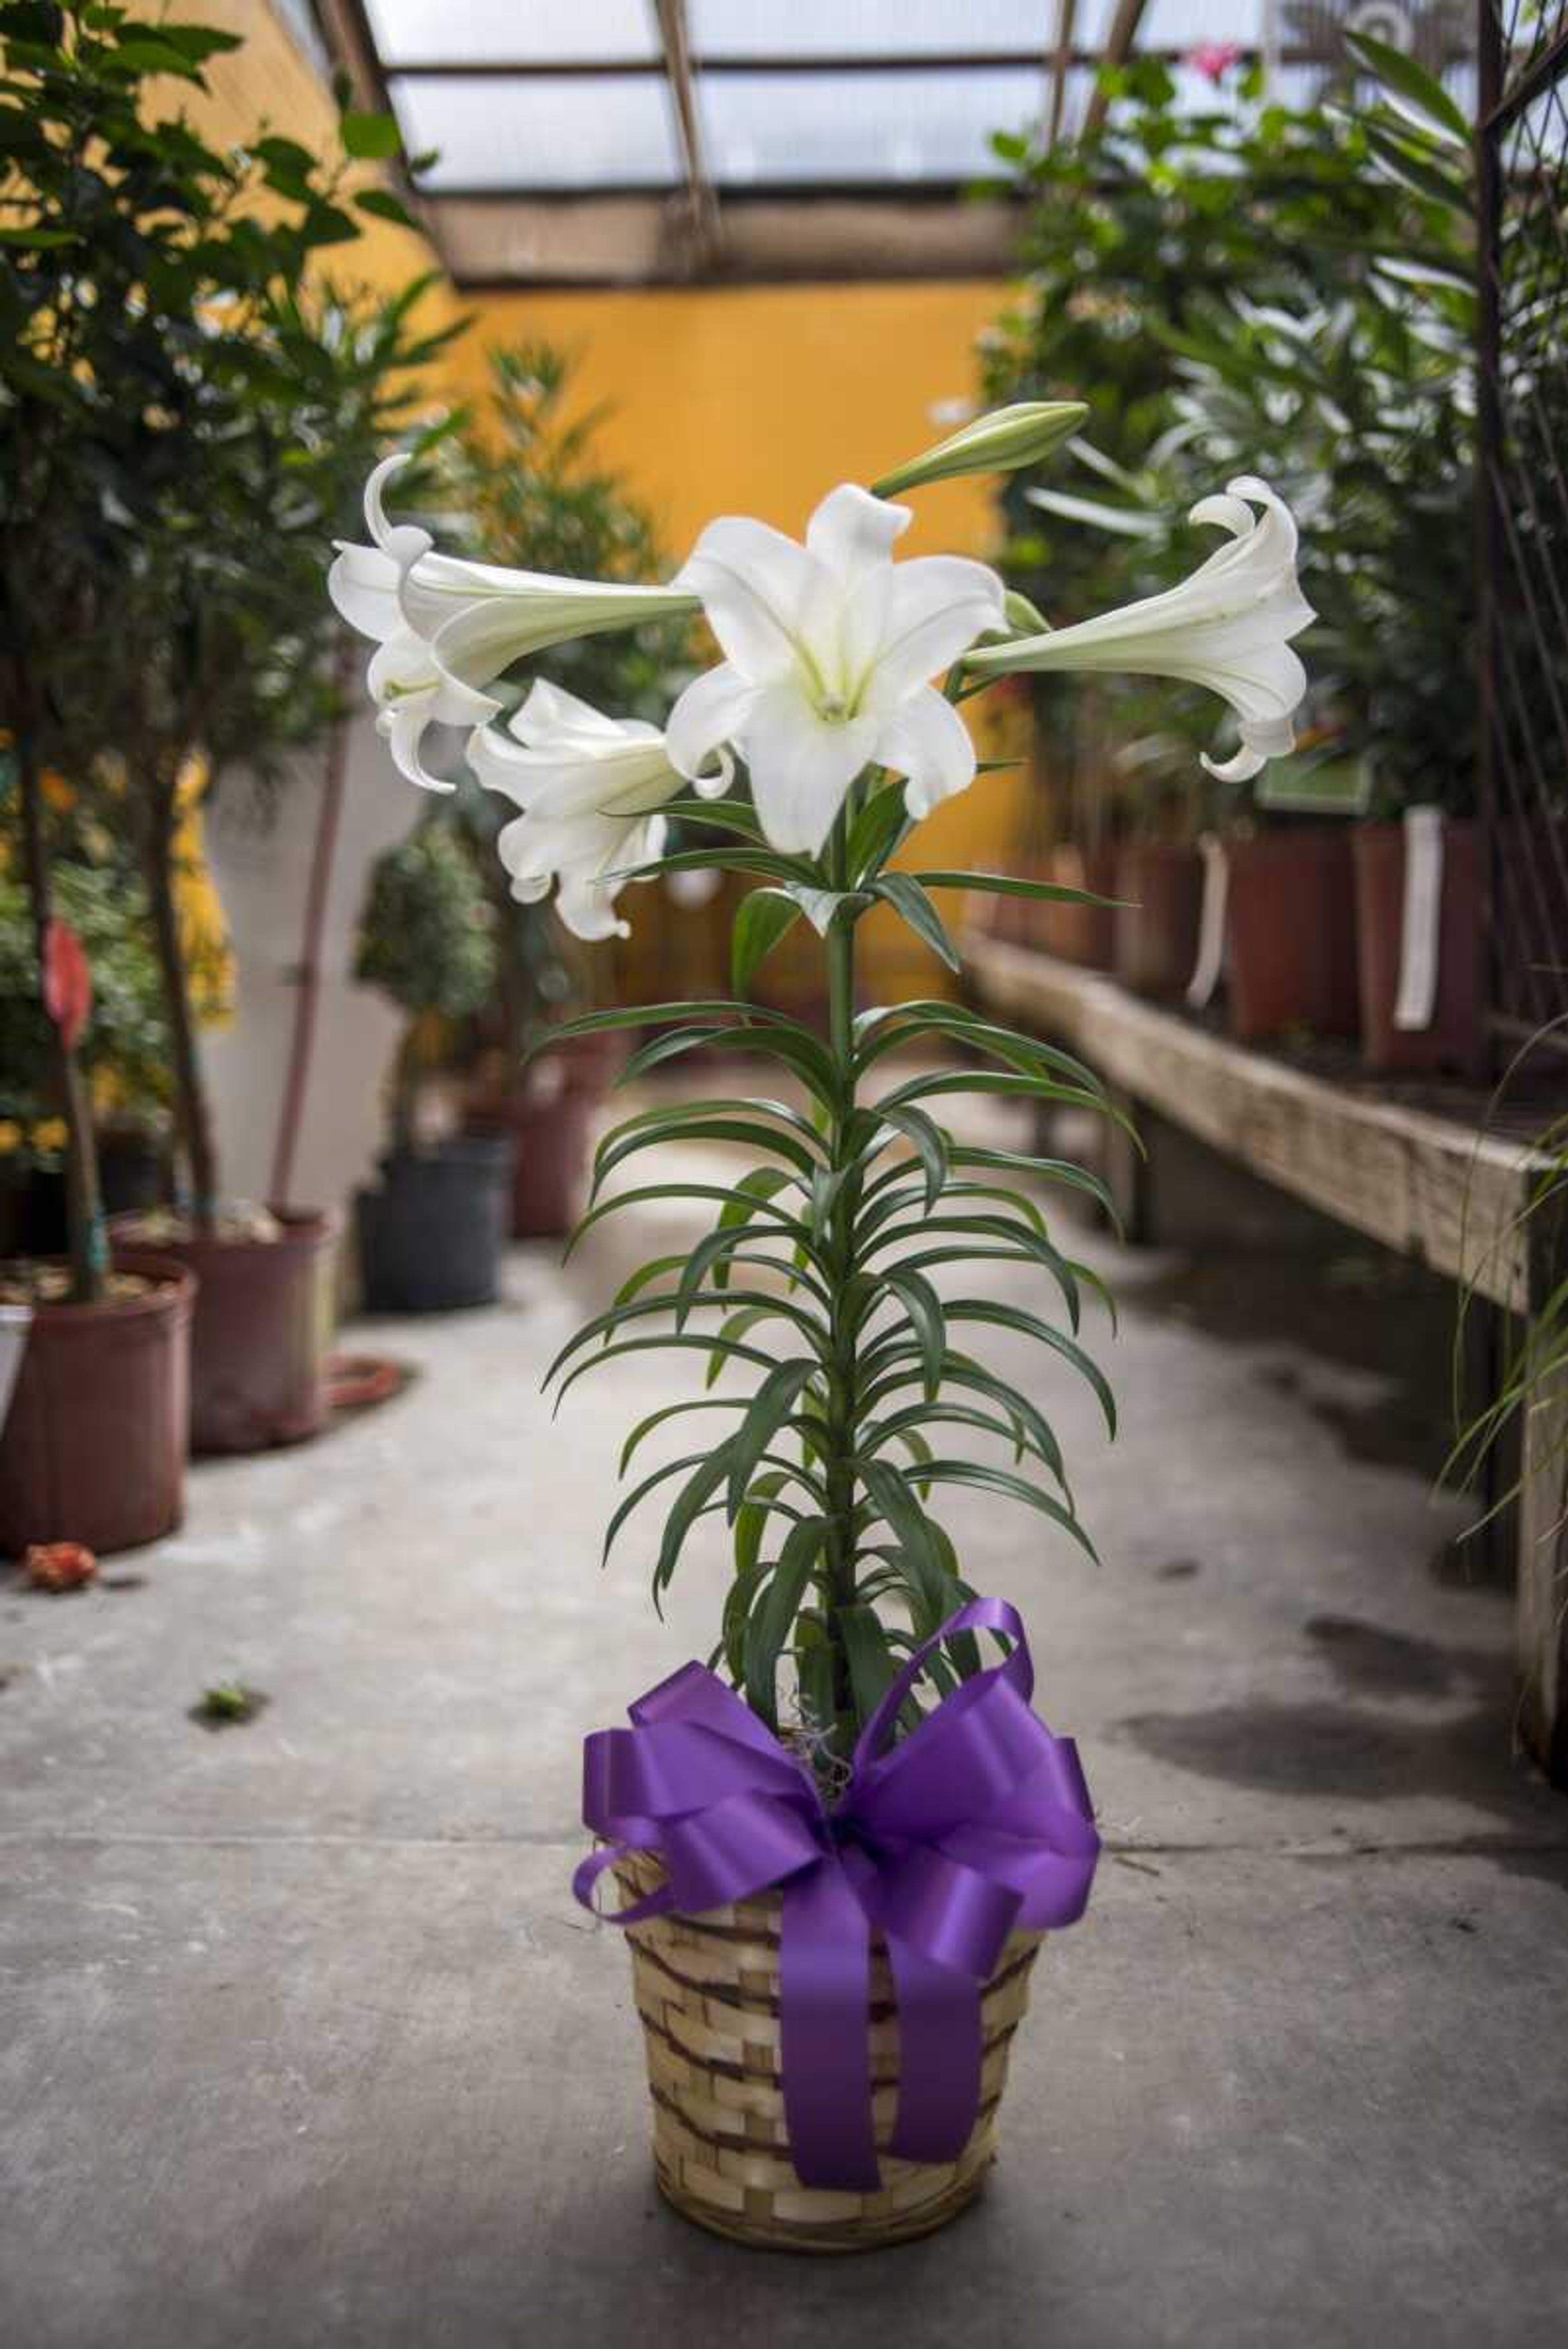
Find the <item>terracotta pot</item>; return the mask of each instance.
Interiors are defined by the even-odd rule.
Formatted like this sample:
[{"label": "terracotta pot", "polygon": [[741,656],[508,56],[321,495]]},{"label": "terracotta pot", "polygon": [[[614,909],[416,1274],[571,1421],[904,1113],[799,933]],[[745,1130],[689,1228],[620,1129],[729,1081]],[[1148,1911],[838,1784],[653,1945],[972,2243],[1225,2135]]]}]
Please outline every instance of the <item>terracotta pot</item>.
[{"label": "terracotta pot", "polygon": [[[250,1453],[302,1441],[318,1433],[328,1416],[323,1365],[333,1320],[328,1257],[338,1229],[337,1217],[323,1213],[274,1209],[283,1236],[270,1240],[191,1235],[155,1240],[158,1252],[189,1268],[198,1283],[191,1340],[191,1449],[196,1455]],[[118,1227],[135,1244],[134,1220]]]},{"label": "terracotta pot", "polygon": [[1397,823],[1358,825],[1353,837],[1363,1058],[1376,1071],[1481,1072],[1485,1057],[1484,1009],[1485,974],[1480,843],[1475,823],[1449,818],[1444,821],[1442,878],[1438,929],[1438,984],[1432,1020],[1423,1030],[1403,1030],[1393,1024],[1402,957],[1406,850],[1405,827]]},{"label": "terracotta pot", "polygon": [[[1115,950],[1115,913],[1109,906],[1092,906],[1049,901],[1034,904],[1028,901],[1033,939],[1061,958],[1090,968],[1109,969]],[[1043,878],[1054,884],[1107,896],[1116,895],[1116,850],[1108,843],[1085,851],[1067,843],[1051,853]]]},{"label": "terracotta pot", "polygon": [[626,1059],[628,1049],[624,1031],[607,1030],[574,1038],[553,1049],[549,1057],[558,1070],[563,1089],[592,1102],[601,1100],[610,1089]]},{"label": "terracotta pot", "polygon": [[157,1255],[117,1247],[114,1267],[154,1284],[139,1294],[94,1304],[37,1305],[0,1443],[0,1552],[17,1557],[32,1543],[75,1540],[103,1555],[151,1542],[172,1531],[182,1520],[189,1408],[190,1339],[195,1281],[186,1266]]},{"label": "terracotta pot", "polygon": [[1228,1004],[1231,1032],[1247,1042],[1299,1029],[1322,1036],[1354,1036],[1358,1019],[1350,826],[1326,823],[1263,833],[1230,843],[1227,912],[1229,962]]},{"label": "terracotta pot", "polygon": [[463,1309],[491,1303],[498,1297],[514,1146],[509,1132],[466,1133],[430,1149],[389,1153],[380,1161],[379,1187],[358,1191],[355,1202],[364,1305],[372,1312],[420,1312]]},{"label": "terracotta pot", "polygon": [[593,1102],[584,1092],[566,1087],[553,1092],[543,1084],[530,1088],[507,1102],[476,1102],[464,1117],[465,1131],[474,1133],[506,1133],[515,1143],[509,1234],[514,1240],[565,1237],[576,1222],[584,1195]]},{"label": "terracotta pot", "polygon": [[1114,915],[1114,969],[1118,979],[1138,995],[1163,1001],[1181,999],[1191,978],[1196,962],[1203,891],[1203,861],[1197,848],[1160,843],[1127,843],[1117,856],[1114,894],[1127,902]]}]

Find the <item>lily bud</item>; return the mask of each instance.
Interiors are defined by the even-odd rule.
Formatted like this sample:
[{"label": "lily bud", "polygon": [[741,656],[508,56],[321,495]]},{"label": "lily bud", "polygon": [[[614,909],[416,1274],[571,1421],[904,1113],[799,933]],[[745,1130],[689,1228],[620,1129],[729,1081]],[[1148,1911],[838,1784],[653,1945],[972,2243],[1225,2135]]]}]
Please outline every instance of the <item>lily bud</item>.
[{"label": "lily bud", "polygon": [[1049,633],[1051,625],[1032,600],[1019,590],[1008,590],[1004,597],[1004,612],[1009,627],[1014,635],[1030,636]]},{"label": "lily bud", "polygon": [[1035,464],[1081,428],[1090,411],[1080,402],[1033,402],[1014,404],[977,417],[919,457],[888,473],[873,485],[873,495],[889,497],[919,486],[958,476],[1012,471]]}]

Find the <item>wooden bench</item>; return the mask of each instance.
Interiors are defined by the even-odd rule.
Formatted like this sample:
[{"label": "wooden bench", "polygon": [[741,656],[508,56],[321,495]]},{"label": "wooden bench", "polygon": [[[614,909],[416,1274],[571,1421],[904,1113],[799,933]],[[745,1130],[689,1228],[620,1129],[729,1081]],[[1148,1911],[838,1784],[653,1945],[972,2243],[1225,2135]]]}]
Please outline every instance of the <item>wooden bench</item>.
[{"label": "wooden bench", "polygon": [[[1236,1043],[1130,994],[1108,978],[976,930],[962,940],[967,972],[986,1009],[1073,1049],[1145,1120],[1150,1158],[1140,1167],[1129,1145],[1114,1144],[1109,1175],[1131,1237],[1150,1237],[1149,1202],[1159,1195],[1161,1120],[1305,1205],[1461,1284],[1505,1312],[1525,1318],[1551,1276],[1542,1234],[1523,1217],[1538,1161],[1526,1141],[1504,1139],[1458,1119],[1383,1099],[1372,1089],[1338,1083]],[[1563,1578],[1568,1544],[1560,1535],[1568,1408],[1551,1397],[1535,1406],[1521,1437],[1521,1488],[1513,1526],[1522,1733],[1538,1758],[1557,1782],[1568,1784],[1568,1586]]]}]

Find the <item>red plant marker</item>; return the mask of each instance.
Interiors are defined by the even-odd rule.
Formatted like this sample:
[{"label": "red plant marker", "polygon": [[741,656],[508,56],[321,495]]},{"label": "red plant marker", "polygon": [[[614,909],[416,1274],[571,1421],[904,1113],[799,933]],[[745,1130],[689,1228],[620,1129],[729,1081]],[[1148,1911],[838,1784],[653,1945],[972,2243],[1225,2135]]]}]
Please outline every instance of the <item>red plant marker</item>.
[{"label": "red plant marker", "polygon": [[44,1006],[59,1031],[66,1050],[73,1050],[79,1040],[91,1009],[93,996],[90,965],[80,937],[70,925],[57,917],[49,920],[46,930],[43,982]]}]

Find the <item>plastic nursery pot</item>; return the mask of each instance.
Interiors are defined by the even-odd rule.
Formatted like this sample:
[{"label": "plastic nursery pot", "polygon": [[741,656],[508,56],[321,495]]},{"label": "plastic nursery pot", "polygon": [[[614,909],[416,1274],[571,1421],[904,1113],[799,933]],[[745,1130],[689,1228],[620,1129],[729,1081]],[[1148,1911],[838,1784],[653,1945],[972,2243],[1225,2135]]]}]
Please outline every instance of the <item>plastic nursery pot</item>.
[{"label": "plastic nursery pot", "polygon": [[1437,925],[1437,985],[1431,1019],[1422,1030],[1403,1030],[1394,1024],[1403,959],[1406,871],[1406,827],[1397,823],[1358,825],[1353,836],[1359,990],[1364,1059],[1374,1071],[1480,1073],[1485,1060],[1483,999],[1485,980],[1480,846],[1475,824],[1449,818],[1442,824],[1442,871]]},{"label": "plastic nursery pot", "polygon": [[151,1542],[174,1530],[182,1520],[189,1403],[191,1321],[197,1283],[182,1263],[130,1248],[116,1248],[113,1271],[134,1280],[135,1289],[95,1304],[37,1303],[0,1442],[0,1553],[19,1557],[30,1544],[70,1540],[105,1555]]},{"label": "plastic nursery pot", "polygon": [[1197,957],[1203,889],[1203,862],[1196,847],[1156,842],[1127,843],[1116,856],[1115,895],[1126,901],[1114,914],[1114,968],[1116,978],[1134,993],[1157,1000],[1180,999],[1191,980]]},{"label": "plastic nursery pot", "polygon": [[359,1190],[355,1200],[363,1302],[369,1311],[417,1313],[461,1309],[493,1303],[498,1296],[514,1144],[509,1134],[459,1135],[428,1150],[389,1153],[380,1161],[379,1187]]},{"label": "plastic nursery pot", "polygon": [[1358,1021],[1353,879],[1349,825],[1316,823],[1235,841],[1228,848],[1229,877],[1227,903],[1229,1025],[1237,1040],[1251,1041],[1301,1029],[1324,1036],[1355,1036]]},{"label": "plastic nursery pot", "polygon": [[[656,2171],[659,2189],[677,2210],[711,2230],[751,2245],[827,2252],[875,2250],[933,2231],[959,2213],[980,2192],[997,2151],[998,2118],[1012,2036],[1027,2011],[1031,1972],[1043,1934],[1021,1930],[1008,1940],[981,2001],[982,2051],[981,2098],[975,2127],[956,2160],[930,2165],[888,2154],[898,2099],[899,2045],[894,1988],[880,1935],[873,1942],[868,2042],[881,2187],[872,2193],[804,2187],[792,2163],[781,2082],[779,1949],[783,1896],[775,1892],[699,1917],[666,1914],[629,1928],[635,1997],[643,2029],[651,2097]],[[633,1855],[614,1869],[628,1902],[653,1890],[663,1879],[663,1867],[650,1856]]]},{"label": "plastic nursery pot", "polygon": [[[329,1414],[323,1371],[333,1311],[328,1257],[339,1224],[327,1213],[277,1208],[270,1211],[283,1229],[276,1237],[260,1238],[185,1232],[156,1237],[157,1251],[189,1268],[198,1283],[191,1340],[191,1450],[198,1455],[244,1454],[299,1442],[319,1433]],[[130,1219],[117,1228],[134,1245],[137,1226]]]},{"label": "plastic nursery pot", "polygon": [[[1108,969],[1113,964],[1115,947],[1115,916],[1113,908],[1046,901],[1030,907],[1032,940],[1064,960],[1090,968]],[[1108,843],[1085,850],[1066,843],[1052,852],[1044,877],[1051,883],[1106,896],[1116,895],[1116,850]]]}]

